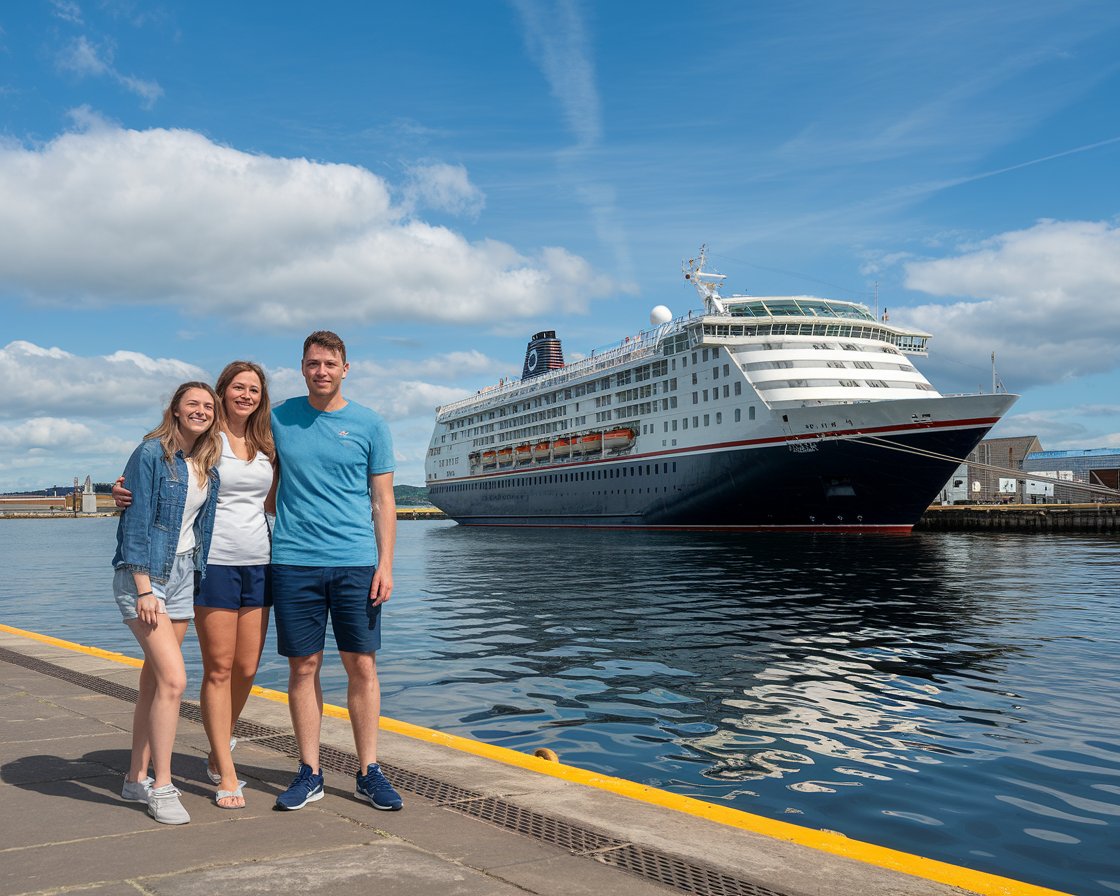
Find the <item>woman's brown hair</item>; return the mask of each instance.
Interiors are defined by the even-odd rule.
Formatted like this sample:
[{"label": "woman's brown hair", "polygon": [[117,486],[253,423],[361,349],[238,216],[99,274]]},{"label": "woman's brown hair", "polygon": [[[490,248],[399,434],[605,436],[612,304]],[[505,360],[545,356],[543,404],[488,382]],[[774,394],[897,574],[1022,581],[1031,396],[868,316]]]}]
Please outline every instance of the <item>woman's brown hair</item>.
[{"label": "woman's brown hair", "polygon": [[251,372],[257,376],[261,385],[260,402],[247,421],[245,438],[250,460],[256,456],[258,452],[265,454],[271,463],[275,464],[275,447],[271,429],[271,410],[266,377],[263,370],[258,364],[249,361],[235,360],[227,365],[219,375],[216,385],[216,392],[220,399],[218,412],[222,423],[222,427],[226,429],[226,419],[224,401],[226,391],[235,377],[245,372]]},{"label": "woman's brown hair", "polygon": [[179,385],[164,412],[161,422],[157,427],[145,435],[145,439],[158,438],[163,450],[164,460],[170,464],[177,449],[176,436],[178,421],[175,414],[184,395],[191,389],[198,389],[206,391],[214,401],[215,409],[213,419],[206,431],[199,436],[195,442],[189,457],[200,479],[204,479],[212,468],[216,467],[221,457],[220,420],[219,414],[220,402],[215,392],[208,384],[197,381],[190,381]]}]

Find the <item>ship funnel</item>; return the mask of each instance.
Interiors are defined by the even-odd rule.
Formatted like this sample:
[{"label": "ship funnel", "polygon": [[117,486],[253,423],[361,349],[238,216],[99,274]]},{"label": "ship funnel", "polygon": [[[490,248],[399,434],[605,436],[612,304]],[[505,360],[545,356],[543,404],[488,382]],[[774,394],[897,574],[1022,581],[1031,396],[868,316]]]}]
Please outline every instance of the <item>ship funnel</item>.
[{"label": "ship funnel", "polygon": [[555,331],[543,331],[534,335],[528,344],[521,380],[526,380],[541,375],[550,370],[562,368],[564,364],[561,343],[556,337]]}]

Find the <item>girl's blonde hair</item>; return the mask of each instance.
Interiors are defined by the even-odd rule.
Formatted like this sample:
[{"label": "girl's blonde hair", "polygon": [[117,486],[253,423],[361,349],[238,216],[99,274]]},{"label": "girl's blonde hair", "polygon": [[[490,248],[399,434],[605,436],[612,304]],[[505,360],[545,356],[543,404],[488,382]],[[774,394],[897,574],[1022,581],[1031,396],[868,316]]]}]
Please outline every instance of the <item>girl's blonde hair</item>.
[{"label": "girl's blonde hair", "polygon": [[177,447],[175,437],[177,429],[177,420],[174,414],[186,392],[192,389],[200,389],[206,391],[214,401],[215,407],[214,418],[205,432],[201,434],[195,442],[188,461],[193,465],[200,479],[204,479],[212,468],[216,467],[221,457],[220,420],[220,402],[214,390],[206,383],[195,381],[180,384],[164,412],[161,422],[155,429],[145,435],[145,439],[158,438],[162,447],[164,459],[170,466]]},{"label": "girl's blonde hair", "polygon": [[219,406],[219,415],[224,429],[226,424],[224,403],[225,393],[235,377],[245,372],[252,372],[258,377],[261,387],[260,401],[257,407],[247,420],[246,431],[246,444],[251,460],[259,452],[265,454],[271,463],[275,464],[275,448],[271,428],[271,410],[266,377],[263,370],[258,364],[249,361],[235,360],[227,365],[219,375],[216,385],[216,392],[220,399]]}]

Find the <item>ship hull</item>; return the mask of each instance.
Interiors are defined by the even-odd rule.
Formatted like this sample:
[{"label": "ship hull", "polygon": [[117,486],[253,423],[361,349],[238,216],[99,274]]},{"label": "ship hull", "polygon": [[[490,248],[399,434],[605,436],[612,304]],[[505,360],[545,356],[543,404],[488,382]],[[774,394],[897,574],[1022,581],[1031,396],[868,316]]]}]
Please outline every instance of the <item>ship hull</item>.
[{"label": "ship hull", "polygon": [[990,417],[869,430],[789,436],[627,456],[576,465],[565,464],[435,486],[430,494],[434,503],[463,525],[508,526],[551,526],[908,532],[964,459],[998,419],[998,413]]}]

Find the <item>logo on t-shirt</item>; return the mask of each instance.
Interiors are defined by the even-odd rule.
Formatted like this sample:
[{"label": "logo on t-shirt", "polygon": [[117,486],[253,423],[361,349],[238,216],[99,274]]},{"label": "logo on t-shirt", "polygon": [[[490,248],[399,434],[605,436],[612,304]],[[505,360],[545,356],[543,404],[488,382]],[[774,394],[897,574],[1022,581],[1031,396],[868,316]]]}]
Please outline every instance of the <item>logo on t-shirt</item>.
[{"label": "logo on t-shirt", "polygon": [[344,438],[349,435],[349,431],[344,430],[340,430],[338,434],[339,436]]}]

